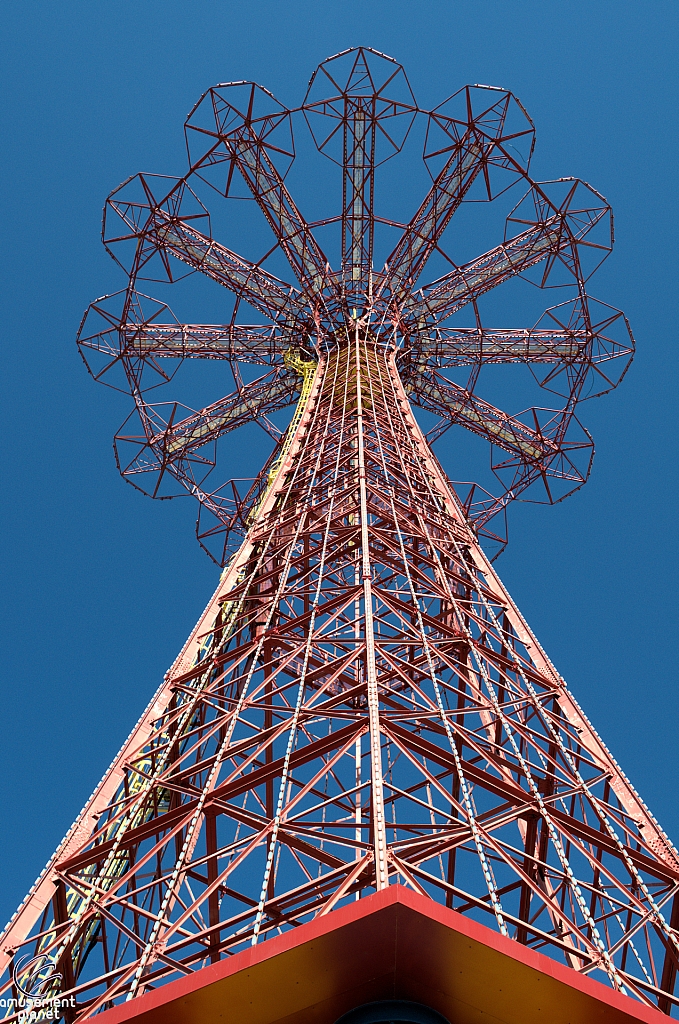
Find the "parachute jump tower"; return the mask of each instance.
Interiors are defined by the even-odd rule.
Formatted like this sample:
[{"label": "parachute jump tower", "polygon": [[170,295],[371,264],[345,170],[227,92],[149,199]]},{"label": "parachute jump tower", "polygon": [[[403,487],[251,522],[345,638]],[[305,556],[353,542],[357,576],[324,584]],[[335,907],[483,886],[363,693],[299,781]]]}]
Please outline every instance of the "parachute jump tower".
[{"label": "parachute jump tower", "polygon": [[[676,1012],[675,980],[679,955],[679,855],[565,685],[496,574],[488,555],[503,545],[505,507],[516,498],[558,501],[587,481],[594,447],[575,415],[579,400],[614,388],[632,358],[633,340],[624,315],[588,295],[588,279],[613,246],[611,208],[593,188],[573,178],[537,184],[529,175],[534,127],[520,103],[504,89],[470,85],[430,111],[419,108],[400,64],[363,47],[329,58],[314,72],[303,105],[290,111],[259,86],[239,81],[206,91],[185,122],[190,169],[179,179],[139,173],[111,194],[104,214],[104,243],[130,277],[124,291],[91,304],[77,339],[91,374],[130,393],[134,410],[114,440],[122,476],[156,498],[184,489],[199,500],[198,539],[223,568],[217,592],[93,795],[6,929],[0,947],[7,1020],[21,1017],[10,995],[28,982],[45,998],[70,997],[60,1016],[70,1024],[100,1014],[102,1021],[329,1024],[351,1011],[347,1021],[476,1022],[487,1014],[506,1022],[655,1021]],[[215,480],[217,443],[248,422],[270,433],[271,454],[255,481]],[[490,442],[494,490],[451,484],[429,445],[453,424],[447,452],[455,459],[455,437]],[[186,302],[182,277],[221,284],[228,312],[218,324],[195,324],[144,292],[150,278]],[[235,380],[231,394],[197,409],[159,399],[179,370]],[[292,195],[296,146],[319,169],[305,179],[309,207],[321,205],[323,168],[333,175],[342,210],[306,220]],[[539,298],[551,286],[563,289],[533,327],[504,327],[497,296]],[[225,230],[243,229],[248,253],[264,238],[261,259],[245,258],[220,243],[200,197],[221,192]],[[495,406],[503,378],[545,391],[552,407],[511,414]],[[411,208],[398,163],[419,137],[430,179]],[[473,213],[486,234],[498,209],[507,228],[482,255],[467,256]],[[397,218],[377,216],[378,178]],[[286,430],[276,425],[285,407],[294,409]],[[245,232],[250,210],[262,221]]]}]

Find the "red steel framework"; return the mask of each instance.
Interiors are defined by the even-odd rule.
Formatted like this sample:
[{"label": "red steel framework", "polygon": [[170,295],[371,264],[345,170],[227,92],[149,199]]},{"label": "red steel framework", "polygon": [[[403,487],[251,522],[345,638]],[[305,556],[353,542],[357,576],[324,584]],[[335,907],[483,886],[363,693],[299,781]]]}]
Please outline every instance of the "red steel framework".
[{"label": "red steel framework", "polygon": [[[122,475],[149,494],[166,497],[179,484],[199,500],[198,538],[224,568],[216,592],[179,656],[78,819],[10,922],[0,945],[7,998],[28,959],[43,954],[61,975],[61,994],[76,997],[64,1019],[79,1021],[398,882],[647,1004],[671,1014],[679,948],[679,855],[565,686],[499,579],[478,538],[504,542],[491,521],[522,493],[557,501],[586,481],[594,449],[574,413],[579,400],[615,387],[631,358],[634,343],[624,314],[590,298],[585,283],[613,245],[610,207],[597,192],[574,178],[539,184],[528,177],[534,127],[520,103],[504,89],[468,86],[430,112],[418,108],[400,64],[360,47],[328,59],[315,71],[302,107],[289,111],[256,84],[236,83],[208,89],[186,121],[189,172],[178,180],[140,173],[111,194],[104,212],[104,242],[130,276],[126,291],[91,304],[79,333],[79,347],[92,374],[129,390],[135,410],[115,440]],[[337,163],[342,183],[342,213],[310,223],[288,191],[294,125],[308,128],[319,152]],[[229,321],[219,325],[185,324],[136,288],[142,279],[197,271],[227,288],[235,297]],[[411,220],[400,224],[375,213],[375,171],[421,130],[431,185]],[[261,260],[246,260],[214,239],[199,192],[206,187],[256,203],[276,241]],[[491,201],[516,185],[524,198],[511,201],[504,240],[481,256],[456,265],[443,249],[444,233],[463,203]],[[454,490],[428,445],[453,423],[490,442],[498,493]],[[488,329],[480,319],[485,293],[518,276],[571,289],[530,329]],[[154,390],[193,359],[225,360],[236,382],[234,393],[199,410],[153,401]],[[476,393],[482,368],[517,363],[560,399],[559,408],[509,416]],[[212,484],[217,440],[249,421],[261,424],[275,440],[272,454],[253,484]],[[290,286],[268,268],[285,256],[298,283]],[[373,269],[382,231],[393,239],[381,271]],[[291,422],[283,433],[269,417],[296,402]],[[439,418],[426,437],[410,403]],[[336,270],[319,244],[329,238],[341,256]],[[445,270],[433,283],[421,284],[429,260]],[[267,319],[258,326],[239,322],[245,309]],[[248,364],[267,367],[263,376],[246,382]]]}]

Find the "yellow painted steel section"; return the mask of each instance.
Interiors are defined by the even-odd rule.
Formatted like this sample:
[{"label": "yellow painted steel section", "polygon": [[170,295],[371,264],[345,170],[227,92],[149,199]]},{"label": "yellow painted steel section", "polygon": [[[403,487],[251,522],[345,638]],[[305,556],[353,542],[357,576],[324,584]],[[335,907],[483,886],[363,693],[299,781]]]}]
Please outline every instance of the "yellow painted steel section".
[{"label": "yellow painted steel section", "polygon": [[308,360],[303,358],[299,349],[291,347],[284,353],[284,362],[287,368],[297,373],[302,379],[300,394],[296,408],[288,428],[278,457],[273,464],[269,472],[265,489],[259,499],[250,511],[247,521],[250,526],[254,523],[259,511],[275,483],[278,474],[288,452],[312,390],[314,378],[318,364],[316,360]]}]

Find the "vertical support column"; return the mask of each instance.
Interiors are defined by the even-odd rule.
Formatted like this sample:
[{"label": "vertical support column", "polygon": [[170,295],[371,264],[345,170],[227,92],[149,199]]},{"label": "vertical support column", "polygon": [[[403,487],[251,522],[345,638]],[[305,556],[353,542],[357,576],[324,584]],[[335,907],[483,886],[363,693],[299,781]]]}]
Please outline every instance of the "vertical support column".
[{"label": "vertical support column", "polygon": [[368,520],[362,391],[362,374],[358,327],[356,324],[355,333],[355,362],[357,405],[357,452],[361,529],[361,573],[363,589],[366,655],[366,674],[369,721],[371,768],[373,833],[376,887],[378,891],[388,885],[387,841],[384,808],[379,699],[375,653],[372,583]]},{"label": "vertical support column", "polygon": [[[265,684],[264,732],[268,734],[271,730],[273,725],[273,696],[272,673],[273,645],[268,641],[263,644],[263,653]],[[274,817],[274,780],[272,775],[265,780],[265,813],[267,821],[272,822]],[[265,749],[265,765],[270,765],[273,760],[273,743],[270,736]],[[275,874],[272,870],[269,875],[267,890],[267,899],[272,899],[274,894]],[[270,832],[267,839],[267,858],[270,853],[272,840],[272,836]]]},{"label": "vertical support column", "polygon": [[[216,854],[217,848],[217,833],[216,812],[210,807],[205,814],[205,826],[207,861],[207,873],[208,885],[212,885],[216,880],[218,875],[217,858]],[[219,894],[218,889],[214,889],[208,897],[208,914],[210,931],[209,948],[210,961],[214,963],[219,961],[220,934],[216,927],[219,923]]]},{"label": "vertical support column", "polygon": [[[667,942],[660,987],[671,995],[674,991],[678,967],[676,950]],[[679,930],[679,892],[674,897],[670,917],[670,926],[674,929]],[[671,1014],[673,1003],[669,998],[662,996],[658,999],[658,1008],[667,1015]]]},{"label": "vertical support column", "polygon": [[[63,990],[69,993],[75,986],[75,976],[72,957],[72,943],[68,941],[56,966],[63,979]],[[54,920],[58,927],[67,924],[69,918],[65,883],[60,877],[56,882],[53,904]],[[62,1011],[65,1024],[71,1024],[76,1014],[75,1008],[70,1006],[63,1006]]]},{"label": "vertical support column", "polygon": [[[355,784],[357,788],[355,796],[355,841],[356,845],[355,858],[358,862],[362,856],[361,848],[362,838],[362,803],[360,786],[362,781],[362,736],[358,736],[355,745]],[[355,895],[356,900],[360,899],[360,890],[358,890]]]},{"label": "vertical support column", "polygon": [[[524,848],[525,852],[523,866],[524,872],[531,877],[535,877],[536,872],[534,860],[535,849],[538,833],[539,815],[532,813],[528,815],[525,829]],[[519,918],[524,922],[528,923],[530,919],[531,898],[532,894],[530,886],[522,880],[520,893]],[[528,941],[528,930],[525,925],[518,925],[516,932],[516,941],[526,945]]]},{"label": "vertical support column", "polygon": [[[264,756],[265,765],[271,764],[274,758],[273,742],[270,735],[273,727],[273,701],[275,685],[273,679],[276,644],[267,638],[262,644],[262,668],[264,676],[264,705],[263,726],[267,739]],[[265,785],[265,814],[268,822],[272,822],[274,818],[274,776],[267,778]],[[275,572],[264,587],[266,596],[263,602],[263,608],[267,609],[275,594],[279,574]],[[269,874],[267,886],[267,900],[273,899],[275,888],[275,872],[273,869]],[[309,565],[309,538],[305,536],[304,544],[305,556],[303,574],[307,577]],[[267,839],[267,859],[270,853],[273,838],[270,832]],[[305,585],[304,608],[308,611],[307,587]],[[270,625],[275,625],[279,619],[276,611]],[[275,569],[275,562],[267,562],[267,569]],[[264,619],[261,627],[263,630],[268,614],[265,610]]]}]

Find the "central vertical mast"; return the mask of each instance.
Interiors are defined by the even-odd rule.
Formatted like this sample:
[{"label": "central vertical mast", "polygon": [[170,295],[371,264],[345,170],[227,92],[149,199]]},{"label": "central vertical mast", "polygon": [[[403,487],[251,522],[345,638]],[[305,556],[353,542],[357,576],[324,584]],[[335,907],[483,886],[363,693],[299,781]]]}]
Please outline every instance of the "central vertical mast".
[{"label": "central vertical mast", "polygon": [[[373,615],[372,573],[369,528],[364,436],[363,389],[363,376],[358,321],[354,327],[354,358],[356,379],[358,466],[361,536],[361,573],[363,589],[366,679],[370,731],[372,798],[372,819],[376,886],[378,890],[388,886],[387,849],[382,770],[380,715],[380,706],[375,651],[375,625]],[[377,424],[373,423],[372,433],[377,433]],[[370,411],[375,418],[376,411],[373,405]],[[370,371],[366,365],[366,374]]]}]

